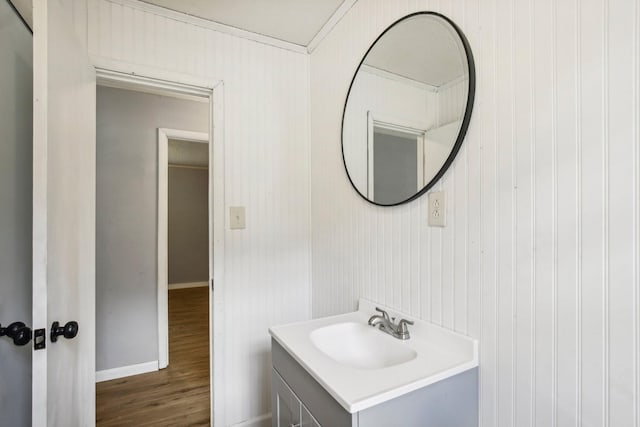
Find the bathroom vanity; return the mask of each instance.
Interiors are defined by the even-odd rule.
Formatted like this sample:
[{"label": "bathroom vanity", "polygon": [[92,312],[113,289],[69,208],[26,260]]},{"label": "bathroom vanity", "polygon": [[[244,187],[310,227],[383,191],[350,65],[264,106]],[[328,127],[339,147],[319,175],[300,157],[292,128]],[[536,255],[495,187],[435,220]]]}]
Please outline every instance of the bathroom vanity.
[{"label": "bathroom vanity", "polygon": [[362,299],[356,312],[271,328],[272,344],[272,426],[323,426],[327,427],[352,426],[364,427],[373,426],[474,427],[478,425],[478,381],[477,377],[478,357],[477,341],[426,322],[417,320],[385,308],[393,317],[414,319],[415,324],[410,327],[411,339],[401,341],[367,324],[368,320],[379,306]]}]

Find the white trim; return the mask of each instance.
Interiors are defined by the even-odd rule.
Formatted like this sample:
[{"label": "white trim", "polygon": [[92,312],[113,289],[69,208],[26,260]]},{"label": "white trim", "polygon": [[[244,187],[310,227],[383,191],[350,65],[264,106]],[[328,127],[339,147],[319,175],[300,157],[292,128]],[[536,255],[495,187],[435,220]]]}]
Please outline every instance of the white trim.
[{"label": "white trim", "polygon": [[[32,253],[32,323],[33,329],[49,328],[47,308],[48,294],[47,278],[48,212],[47,196],[48,192],[48,89],[48,21],[49,5],[47,0],[33,0],[33,17],[34,25],[38,30],[33,37],[33,177],[32,214],[33,218]],[[32,351],[31,406],[32,426],[47,426],[48,391],[47,351]]]},{"label": "white trim", "polygon": [[413,133],[417,135],[426,133],[432,128],[425,122],[412,121],[386,115],[382,115],[369,111],[371,118],[375,124],[386,129],[395,130],[405,133]]},{"label": "white trim", "polygon": [[147,94],[165,96],[188,101],[206,103],[207,99],[201,96],[182,93],[172,92],[168,89],[152,86],[136,87],[124,81],[111,80],[109,81],[99,81],[98,84],[103,87],[107,87],[112,88],[126,90],[139,92]]},{"label": "white trim", "polygon": [[[308,317],[313,318],[313,295],[311,287],[313,280],[313,256],[310,255],[313,253],[314,219],[312,206],[314,206],[313,201],[313,188],[314,188],[311,171],[309,173],[309,179],[307,183],[307,201],[309,208],[307,214],[307,218],[309,226],[307,235],[308,265],[307,278],[309,286],[308,289],[307,301]],[[307,109],[306,113],[307,125],[307,140],[312,141],[312,124],[311,113],[312,109],[311,92],[311,77],[310,73],[311,61],[310,56],[306,62],[307,66],[306,79],[307,92],[309,95],[307,98]],[[310,171],[313,164],[313,150],[310,148],[307,153],[307,167]]]},{"label": "white trim", "polygon": [[189,142],[204,143],[209,143],[209,135],[206,133],[183,130],[163,128],[158,128],[158,133],[162,135],[166,139],[167,145],[169,139]]},{"label": "white trim", "polygon": [[136,375],[157,371],[159,370],[158,365],[158,360],[138,364],[103,370],[96,372],[96,383]]},{"label": "white trim", "polygon": [[204,282],[198,282],[178,283],[168,284],[168,290],[181,289],[196,288],[201,287],[205,287],[209,286],[207,281]]},{"label": "white trim", "polygon": [[146,92],[164,94],[174,96],[179,95],[192,98],[199,102],[206,102],[210,95],[212,90],[222,82],[206,82],[199,80],[193,80],[190,76],[154,68],[121,62],[95,56],[91,58],[96,70],[96,78],[99,85]]},{"label": "white trim", "polygon": [[157,245],[157,271],[158,337],[158,362],[160,370],[166,368],[169,362],[168,317],[168,196],[168,146],[169,140],[176,140],[203,143],[209,143],[209,135],[205,133],[163,128],[158,128],[158,200]]},{"label": "white trim", "polygon": [[362,64],[361,71],[390,80],[399,82],[425,90],[430,92],[437,93],[466,80],[468,80],[468,75],[464,74],[453,79],[439,86],[432,85],[422,82],[372,66],[366,64]]},{"label": "white trim", "polygon": [[319,45],[348,12],[355,4],[358,0],[345,0],[340,6],[332,15],[318,32],[311,40],[308,44],[306,49],[307,53],[311,54]]},{"label": "white trim", "polygon": [[445,83],[438,87],[438,91],[441,91],[457,84],[463,81],[468,80],[468,74],[464,74],[460,76],[446,83]]},{"label": "white trim", "polygon": [[425,133],[416,136],[416,157],[417,165],[416,163],[417,173],[417,186],[416,191],[420,191],[426,184],[425,180],[426,158],[427,153],[426,146]]},{"label": "white trim", "polygon": [[371,111],[367,111],[367,195],[368,200],[374,200],[374,175],[373,171],[374,167],[374,122],[373,115]]},{"label": "white trim", "polygon": [[420,89],[435,93],[437,93],[440,89],[438,86],[432,85],[422,82],[372,66],[364,64],[362,64],[360,70],[366,73],[380,77],[390,80],[400,82],[404,84],[419,88]]},{"label": "white trim", "polygon": [[103,85],[109,78],[110,72],[115,72],[116,77],[122,74],[129,74],[126,79],[139,89],[153,81],[174,94],[179,94],[181,89],[188,90],[199,88],[205,93],[210,105],[209,135],[213,135],[209,148],[209,188],[209,274],[218,292],[214,300],[212,287],[209,293],[209,304],[210,382],[210,414],[213,425],[220,426],[225,425],[224,394],[215,392],[225,390],[224,359],[224,347],[219,345],[214,346],[213,342],[223,342],[225,334],[224,309],[224,272],[225,226],[224,155],[225,151],[224,112],[224,83],[220,79],[207,82],[189,75],[167,72],[156,68],[140,67],[124,62],[110,60],[97,62],[96,74],[101,76]]},{"label": "white trim", "polygon": [[271,425],[272,413],[264,414],[263,415],[246,420],[237,424],[233,424],[233,427],[270,427]]},{"label": "white trim", "polygon": [[272,37],[256,33],[206,19],[198,17],[156,5],[135,0],[106,0],[112,3],[130,7],[134,9],[153,14],[178,21],[218,32],[227,34],[248,40],[302,54],[308,54],[307,47]]},{"label": "white trim", "polygon": [[222,426],[226,425],[224,401],[225,397],[224,391],[226,382],[224,361],[225,349],[223,345],[214,345],[214,342],[223,343],[225,336],[225,301],[224,297],[225,273],[225,197],[225,147],[224,84],[220,84],[214,89],[210,98],[210,118],[209,135],[212,135],[212,141],[209,145],[209,245],[210,250],[209,263],[209,276],[212,280],[209,294],[210,338],[210,418],[213,426]]}]

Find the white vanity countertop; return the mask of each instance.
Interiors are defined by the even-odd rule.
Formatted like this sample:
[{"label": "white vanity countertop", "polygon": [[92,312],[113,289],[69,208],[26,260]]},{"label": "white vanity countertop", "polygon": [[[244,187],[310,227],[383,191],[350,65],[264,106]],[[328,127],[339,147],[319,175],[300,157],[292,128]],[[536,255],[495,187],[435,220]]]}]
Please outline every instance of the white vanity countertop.
[{"label": "white vanity countertop", "polygon": [[[315,319],[308,321],[269,328],[270,335],[317,381],[350,413],[355,413],[478,366],[478,341],[427,322],[419,320],[361,298],[358,311],[341,315]],[[387,311],[392,317],[414,320],[415,324],[409,327],[410,339],[402,341],[380,331],[376,331],[414,350],[417,354],[415,358],[407,362],[384,368],[365,369],[352,367],[338,362],[321,352],[313,343],[310,337],[311,332],[322,327],[345,322],[354,322],[366,325],[369,318],[376,313],[374,307],[379,307]]]}]

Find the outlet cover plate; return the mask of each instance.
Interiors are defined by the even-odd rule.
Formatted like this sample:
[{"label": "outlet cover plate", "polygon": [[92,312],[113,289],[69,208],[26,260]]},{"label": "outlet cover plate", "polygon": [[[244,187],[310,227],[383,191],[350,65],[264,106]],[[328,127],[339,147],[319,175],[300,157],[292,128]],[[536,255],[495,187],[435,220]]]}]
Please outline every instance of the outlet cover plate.
[{"label": "outlet cover plate", "polygon": [[437,191],[428,193],[428,222],[429,226],[445,227],[445,195],[444,191]]}]

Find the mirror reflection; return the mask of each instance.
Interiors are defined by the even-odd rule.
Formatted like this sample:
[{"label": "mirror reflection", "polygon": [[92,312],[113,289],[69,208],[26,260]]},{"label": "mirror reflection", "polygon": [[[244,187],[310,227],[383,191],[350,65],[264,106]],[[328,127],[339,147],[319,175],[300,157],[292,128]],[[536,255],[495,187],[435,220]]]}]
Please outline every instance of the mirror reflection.
[{"label": "mirror reflection", "polygon": [[466,131],[471,111],[474,85],[473,62],[466,40],[452,22],[438,14],[425,12],[411,15],[393,24],[376,40],[363,59],[352,81],[343,114],[342,147],[345,166],[354,188],[369,201],[381,205],[394,205],[411,200],[430,188],[444,172],[455,156]]}]

